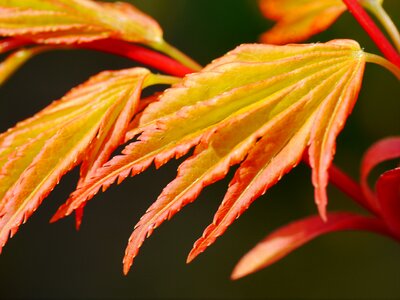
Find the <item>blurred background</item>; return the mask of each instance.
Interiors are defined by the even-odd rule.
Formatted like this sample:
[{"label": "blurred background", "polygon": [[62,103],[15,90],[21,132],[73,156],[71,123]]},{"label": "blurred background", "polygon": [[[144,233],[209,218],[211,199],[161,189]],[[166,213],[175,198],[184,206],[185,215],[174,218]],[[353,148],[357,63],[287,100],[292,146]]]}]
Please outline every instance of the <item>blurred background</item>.
[{"label": "blurred background", "polygon": [[[313,241],[272,266],[239,281],[230,281],[229,276],[238,259],[272,230],[293,220],[316,213],[309,169],[301,165],[283,179],[265,195],[257,200],[243,216],[211,247],[190,265],[184,263],[193,243],[211,221],[232,176],[232,171],[225,179],[205,189],[196,202],[188,206],[169,222],[164,223],[143,246],[128,276],[122,276],[122,260],[127,240],[134,226],[149,205],[154,201],[165,185],[175,177],[180,160],[171,162],[156,172],[153,168],[98,195],[87,205],[81,231],[75,232],[73,216],[50,225],[48,221],[56,210],[67,198],[77,182],[77,170],[67,175],[30,219],[8,243],[0,257],[0,298],[105,299],[161,299],[165,298],[206,299],[400,299],[400,245],[386,238],[363,232],[347,232],[330,234]],[[272,23],[262,18],[255,0],[145,0],[135,0],[130,2],[159,21],[165,33],[165,39],[204,65],[242,43],[253,43]],[[4,131],[19,121],[30,116],[64,94],[71,88],[102,70],[132,67],[135,63],[115,56],[83,50],[47,52],[31,60],[0,89],[0,132]],[[357,179],[361,155],[372,143],[386,136],[400,134],[400,91],[398,81],[387,71],[375,65],[368,65],[359,100],[338,140],[338,147],[335,163]],[[367,52],[378,53],[377,49],[353,18],[347,12],[327,31],[314,37],[312,41],[326,41],[337,38],[351,38],[357,40]],[[359,210],[349,199],[334,188],[329,187],[329,210]],[[398,25],[400,18],[400,0],[385,0],[385,7]]]}]

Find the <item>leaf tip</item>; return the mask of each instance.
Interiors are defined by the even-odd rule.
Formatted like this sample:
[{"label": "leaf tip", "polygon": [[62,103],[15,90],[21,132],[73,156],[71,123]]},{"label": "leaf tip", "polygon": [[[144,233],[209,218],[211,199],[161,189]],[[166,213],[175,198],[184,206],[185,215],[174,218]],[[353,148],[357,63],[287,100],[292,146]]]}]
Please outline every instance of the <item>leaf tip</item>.
[{"label": "leaf tip", "polygon": [[237,280],[242,278],[250,274],[239,262],[239,264],[235,266],[235,267],[230,276],[230,279],[233,280]]},{"label": "leaf tip", "polygon": [[201,252],[200,252],[195,248],[193,248],[190,252],[186,260],[187,265],[188,264],[192,262]]},{"label": "leaf tip", "polygon": [[317,205],[318,210],[320,217],[325,223],[328,221],[327,214],[327,197],[325,187],[324,189],[320,189],[318,187],[315,191],[315,201]]}]

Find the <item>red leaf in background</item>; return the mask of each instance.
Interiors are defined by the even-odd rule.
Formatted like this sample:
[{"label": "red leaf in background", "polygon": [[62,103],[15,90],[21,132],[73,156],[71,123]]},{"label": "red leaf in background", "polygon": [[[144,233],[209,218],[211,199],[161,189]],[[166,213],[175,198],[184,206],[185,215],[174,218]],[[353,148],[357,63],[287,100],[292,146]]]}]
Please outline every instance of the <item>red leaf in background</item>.
[{"label": "red leaf in background", "polygon": [[381,209],[382,216],[384,220],[388,226],[394,233],[400,239],[400,168],[396,168],[386,172],[381,175],[377,182],[376,189],[377,196]]},{"label": "red leaf in background", "polygon": [[385,161],[399,157],[400,157],[400,137],[390,137],[379,141],[370,147],[364,155],[362,160],[361,167],[361,174],[360,183],[367,201],[373,211],[379,214],[381,210],[380,205],[374,193],[369,186],[367,181],[369,173],[379,164]]},{"label": "red leaf in background", "polygon": [[271,233],[262,241],[258,244],[243,257],[236,266],[232,274],[232,279],[238,279],[268,266],[276,262],[298,248],[310,241],[324,234],[337,231],[350,230],[365,230],[387,235],[390,235],[381,220],[362,216],[350,213],[329,213],[327,222],[322,221],[319,216],[314,216],[294,222],[278,229]]}]

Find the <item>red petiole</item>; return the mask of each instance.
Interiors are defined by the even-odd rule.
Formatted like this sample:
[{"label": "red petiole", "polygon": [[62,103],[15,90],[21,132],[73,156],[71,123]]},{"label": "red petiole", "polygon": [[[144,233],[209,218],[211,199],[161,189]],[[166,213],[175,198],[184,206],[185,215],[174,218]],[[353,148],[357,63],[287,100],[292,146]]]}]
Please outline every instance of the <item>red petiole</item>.
[{"label": "red petiole", "polygon": [[160,53],[147,48],[126,42],[121,40],[109,39],[100,40],[87,43],[77,44],[74,47],[86,49],[91,49],[119,55],[136,61],[157,69],[171,75],[182,77],[187,74],[195,71],[185,66],[173,59]]},{"label": "red petiole", "polygon": [[33,43],[27,40],[12,38],[6,38],[1,40],[0,41],[0,54],[2,54],[12,50],[32,44]]}]

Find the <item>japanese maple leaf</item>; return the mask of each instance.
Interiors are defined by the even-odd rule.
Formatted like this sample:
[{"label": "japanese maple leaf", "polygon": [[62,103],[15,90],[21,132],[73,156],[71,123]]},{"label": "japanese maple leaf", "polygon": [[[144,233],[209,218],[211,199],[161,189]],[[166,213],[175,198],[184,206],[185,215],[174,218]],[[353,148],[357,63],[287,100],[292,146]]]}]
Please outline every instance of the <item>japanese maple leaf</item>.
[{"label": "japanese maple leaf", "polygon": [[257,198],[299,162],[305,149],[309,146],[317,202],[321,216],[326,219],[326,186],[328,182],[328,169],[333,158],[336,137],[341,129],[356,100],[361,83],[366,57],[356,42],[349,40],[336,40],[322,44],[276,46],[266,45],[243,45],[207,66],[200,72],[189,75],[180,83],[167,90],[159,99],[145,110],[131,136],[141,133],[138,139],[123,150],[122,155],[116,156],[99,169],[87,183],[72,194],[70,199],[57,211],[53,221],[71,213],[95,195],[101,187],[104,191],[116,180],[121,181],[130,175],[135,175],[143,171],[153,162],[159,167],[174,157],[180,157],[196,146],[194,154],[179,167],[177,178],[167,186],[157,200],[137,224],[129,242],[124,262],[124,270],[126,274],[145,238],[165,220],[170,218],[185,205],[193,201],[204,187],[224,177],[232,165],[241,163],[212,224],[206,230],[203,236],[195,245],[189,257],[189,261],[211,244]]},{"label": "japanese maple leaf", "polygon": [[75,166],[82,162],[81,175],[82,181],[108,159],[112,151],[124,141],[129,124],[137,109],[142,88],[160,82],[165,82],[165,77],[151,74],[146,68],[134,68],[120,71],[109,71],[103,72],[93,77],[85,83],[71,90],[66,96],[50,105],[34,116],[17,124],[15,127],[0,135],[0,250],[4,245],[10,234],[14,235],[21,223],[26,221],[55,186],[63,175]]}]

